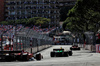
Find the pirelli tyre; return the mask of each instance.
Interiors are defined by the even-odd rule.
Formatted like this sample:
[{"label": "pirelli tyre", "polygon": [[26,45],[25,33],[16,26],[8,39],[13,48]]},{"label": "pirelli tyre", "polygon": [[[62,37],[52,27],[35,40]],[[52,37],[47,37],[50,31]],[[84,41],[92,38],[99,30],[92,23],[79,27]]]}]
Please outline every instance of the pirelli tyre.
[{"label": "pirelli tyre", "polygon": [[77,49],[80,50],[80,47]]},{"label": "pirelli tyre", "polygon": [[67,57],[69,56],[68,52],[64,52],[64,55],[62,56]]},{"label": "pirelli tyre", "polygon": [[73,50],[71,46],[70,49],[71,50]]},{"label": "pirelli tyre", "polygon": [[42,55],[40,53],[36,54],[36,58],[35,56],[36,60],[41,60],[42,59]]},{"label": "pirelli tyre", "polygon": [[22,61],[22,55],[16,55],[16,60],[21,61]]},{"label": "pirelli tyre", "polygon": [[51,57],[55,57],[55,52],[51,52],[50,55]]},{"label": "pirelli tyre", "polygon": [[69,56],[72,56],[73,52],[72,54],[72,51],[67,52],[69,53]]},{"label": "pirelli tyre", "polygon": [[11,61],[15,61],[15,56],[13,55],[6,55],[5,57],[5,61],[9,61],[7,62]]},{"label": "pirelli tyre", "polygon": [[77,50],[77,48],[72,48],[71,46],[70,50]]}]

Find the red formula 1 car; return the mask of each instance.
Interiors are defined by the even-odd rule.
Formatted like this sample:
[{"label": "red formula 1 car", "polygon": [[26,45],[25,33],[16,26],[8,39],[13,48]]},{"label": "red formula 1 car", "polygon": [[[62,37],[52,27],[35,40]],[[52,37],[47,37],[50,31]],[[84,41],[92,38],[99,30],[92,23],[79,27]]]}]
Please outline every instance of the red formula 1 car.
[{"label": "red formula 1 car", "polygon": [[16,60],[21,61],[27,61],[33,57],[33,54],[32,53],[24,52],[20,52],[22,53],[18,53],[15,55],[16,57],[15,56]]},{"label": "red formula 1 car", "polygon": [[41,53],[34,54],[36,55],[34,57],[33,53],[26,52],[22,51],[5,51],[3,52],[7,54],[3,55],[4,56],[4,60],[7,61],[17,61],[15,60],[20,61],[24,61],[35,60],[33,59],[39,60],[43,59],[43,55],[42,57]]},{"label": "red formula 1 car", "polygon": [[0,51],[0,53],[3,53],[1,54],[0,54],[1,60],[10,61],[17,61],[15,60],[22,61],[27,61],[31,59],[32,59],[33,55],[34,54],[26,52],[20,51]]},{"label": "red formula 1 car", "polygon": [[70,47],[70,50],[80,50],[80,46],[79,48],[78,45],[72,45],[72,47]]}]

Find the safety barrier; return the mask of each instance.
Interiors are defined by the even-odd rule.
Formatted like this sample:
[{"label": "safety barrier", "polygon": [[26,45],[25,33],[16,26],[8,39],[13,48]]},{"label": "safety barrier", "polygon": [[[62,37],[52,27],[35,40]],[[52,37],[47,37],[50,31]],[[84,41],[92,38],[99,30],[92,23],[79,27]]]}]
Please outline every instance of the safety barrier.
[{"label": "safety barrier", "polygon": [[45,45],[36,47],[27,48],[23,51],[28,51],[29,53],[33,52],[31,53],[35,53],[43,50],[48,48],[52,46],[53,45]]},{"label": "safety barrier", "polygon": [[[14,46],[13,44],[14,50],[23,50],[34,53],[42,50],[51,46],[53,42],[52,43],[52,38],[47,35],[48,34],[43,34],[39,32],[34,31],[31,29],[24,28],[20,30],[18,35],[18,33],[17,33],[14,39]],[[25,34],[20,34],[23,33]]]},{"label": "safety barrier", "polygon": [[100,44],[96,44],[96,52],[99,53],[100,53]]},{"label": "safety barrier", "polygon": [[[9,46],[12,45],[11,43],[13,43],[13,48],[14,51],[21,50],[27,51],[33,53],[40,51],[51,46],[52,44],[52,38],[48,36],[50,35],[44,33],[35,31],[31,29],[22,27],[19,31],[16,31],[14,37],[12,38],[13,37],[8,37],[12,40],[8,40],[8,44]],[[9,36],[11,36],[13,32],[12,32],[10,33],[8,34],[10,35],[6,34],[2,34],[4,35]],[[10,47],[11,48],[7,50],[9,50],[12,48]]]}]

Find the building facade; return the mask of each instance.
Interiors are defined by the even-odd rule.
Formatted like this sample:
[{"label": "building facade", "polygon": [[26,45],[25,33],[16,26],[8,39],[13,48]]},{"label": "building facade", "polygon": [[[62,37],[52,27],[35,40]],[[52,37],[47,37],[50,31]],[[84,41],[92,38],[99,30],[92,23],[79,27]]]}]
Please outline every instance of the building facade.
[{"label": "building facade", "polygon": [[28,18],[37,17],[41,17],[50,18],[51,20],[51,22],[50,23],[54,25],[56,24],[57,26],[59,24],[60,16],[60,12],[59,14],[60,8],[60,7],[67,6],[74,6],[76,1],[77,0],[5,0],[4,4],[5,2],[5,8],[4,6],[5,10],[4,13],[5,13],[4,17],[5,19],[3,20],[12,20],[21,19]]}]

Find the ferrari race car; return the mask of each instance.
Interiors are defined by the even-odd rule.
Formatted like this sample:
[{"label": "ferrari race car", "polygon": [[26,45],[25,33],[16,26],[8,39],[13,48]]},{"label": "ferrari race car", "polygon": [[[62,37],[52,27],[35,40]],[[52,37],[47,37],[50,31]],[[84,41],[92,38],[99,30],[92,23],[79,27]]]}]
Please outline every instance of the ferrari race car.
[{"label": "ferrari race car", "polygon": [[72,47],[70,47],[70,50],[80,50],[80,46],[79,48],[78,45],[72,45]]},{"label": "ferrari race car", "polygon": [[43,55],[42,57],[41,53],[36,53],[34,56],[33,53],[23,52],[19,52],[21,53],[12,53],[8,54],[8,52],[4,57],[5,59],[3,60],[8,61],[15,61],[16,60],[21,61],[25,61],[34,60],[35,59],[39,61],[39,60],[43,59]]},{"label": "ferrari race car", "polygon": [[53,49],[53,50],[50,54],[51,57],[65,57],[72,56],[73,52],[72,54],[72,51],[64,51],[63,47],[62,49]]},{"label": "ferrari race car", "polygon": [[24,52],[23,53],[19,53],[14,56],[16,56],[16,60],[21,61],[27,61],[33,57],[33,54],[32,53]]},{"label": "ferrari race car", "polygon": [[[32,53],[24,52],[19,51],[21,52],[17,51],[13,51],[12,53],[10,50],[8,54],[7,52],[4,56],[4,60],[7,61],[15,61],[16,60],[21,61],[25,61],[32,60],[33,56],[33,54]],[[18,54],[18,52],[19,52],[19,53]]]}]

